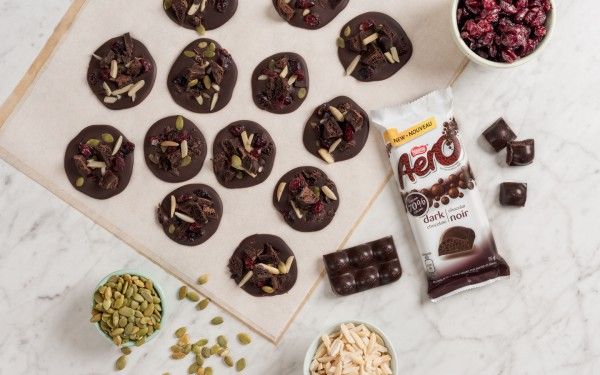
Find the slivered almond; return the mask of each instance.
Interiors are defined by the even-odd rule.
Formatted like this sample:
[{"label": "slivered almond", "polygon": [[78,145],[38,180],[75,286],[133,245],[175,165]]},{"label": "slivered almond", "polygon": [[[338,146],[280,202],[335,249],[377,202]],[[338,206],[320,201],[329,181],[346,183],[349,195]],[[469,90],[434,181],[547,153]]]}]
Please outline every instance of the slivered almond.
[{"label": "slivered almond", "polygon": [[310,14],[310,9],[305,9],[303,12],[303,16],[308,16],[306,15]]},{"label": "slivered almond", "polygon": [[318,150],[319,155],[328,163],[332,165],[335,161],[333,157],[328,151],[327,149],[322,148]]},{"label": "slivered almond", "polygon": [[384,55],[390,64],[392,64],[396,63],[396,62],[393,57],[391,53],[392,52],[385,52]]},{"label": "slivered almond", "polygon": [[267,264],[261,263],[256,264],[261,267],[270,273],[274,275],[279,275],[280,273],[280,271],[276,268]]},{"label": "slivered almond", "polygon": [[339,138],[337,140],[332,143],[328,150],[330,154],[334,152],[340,144],[342,140],[343,139]]},{"label": "slivered almond", "polygon": [[285,264],[286,274],[289,273],[293,263],[294,259],[295,259],[294,256],[289,256],[291,257],[288,257]]},{"label": "slivered almond", "polygon": [[121,147],[123,142],[123,136],[121,135],[120,134],[113,148],[111,155],[113,156],[117,154]]},{"label": "slivered almond", "polygon": [[194,223],[196,222],[195,219],[189,216],[179,212],[175,212],[175,214],[174,215],[181,220],[188,223]]},{"label": "slivered almond", "polygon": [[192,16],[196,14],[201,7],[201,5],[200,0],[195,0],[189,9],[187,13],[188,15]]},{"label": "slivered almond", "polygon": [[92,57],[96,59],[97,60],[102,60],[102,57],[99,56],[93,53],[92,52]]},{"label": "slivered almond", "polygon": [[338,122],[343,122],[344,120],[344,116],[340,110],[339,112],[339,109],[333,106],[329,106],[329,110],[330,112]]},{"label": "slivered almond", "polygon": [[263,81],[268,79],[268,76],[263,74],[264,75],[259,75],[257,79],[257,80],[262,81]]},{"label": "slivered almond", "polygon": [[251,145],[251,142],[247,132],[245,131],[244,130],[241,134],[241,138],[244,146],[244,148],[247,152],[251,152],[253,149]]},{"label": "slivered almond", "polygon": [[326,185],[325,185],[321,187],[321,191],[325,194],[325,196],[332,200],[337,200],[337,197],[333,191]]},{"label": "slivered almond", "polygon": [[183,140],[180,145],[181,153],[181,157],[182,159],[188,156],[188,152],[189,152],[188,148],[188,144],[187,140]]},{"label": "slivered almond", "polygon": [[206,6],[207,0],[202,0],[201,6],[200,10],[202,11],[200,12],[204,12],[206,8]]},{"label": "slivered almond", "polygon": [[291,76],[288,81],[288,85],[293,85],[296,81],[298,77],[295,73],[294,75]]},{"label": "slivered almond", "polygon": [[286,78],[288,74],[289,70],[287,64],[280,73],[280,77],[282,78]]},{"label": "slivered almond", "polygon": [[172,141],[164,141],[159,144],[163,147],[178,147],[179,145],[179,143]]},{"label": "slivered almond", "polygon": [[360,61],[361,56],[359,55],[357,55],[352,61],[346,69],[345,75],[351,75],[358,65],[358,64]]},{"label": "slivered almond", "polygon": [[107,96],[111,96],[112,94],[112,92],[110,88],[107,83],[108,82],[103,81],[102,87],[103,87],[105,91],[105,95]]},{"label": "slivered almond", "polygon": [[106,168],[106,163],[102,161],[92,160],[88,160],[87,163],[87,167],[94,169]]},{"label": "slivered almond", "polygon": [[177,206],[176,199],[174,195],[171,195],[170,198],[170,204],[171,202],[170,209],[170,217],[173,218]]},{"label": "slivered almond", "polygon": [[296,205],[295,202],[291,201],[291,205],[296,215],[299,219],[301,219],[303,218],[303,214],[302,213]]},{"label": "slivered almond", "polygon": [[286,182],[282,182],[278,185],[277,192],[277,201],[279,202],[281,199],[283,193],[286,186]]},{"label": "slivered almond", "polygon": [[214,94],[211,101],[210,111],[213,111],[217,103],[219,96],[218,92]]},{"label": "slivered almond", "polygon": [[365,45],[365,46],[375,41],[379,38],[379,34],[377,33],[373,33],[362,40],[363,45]]},{"label": "slivered almond", "polygon": [[119,89],[112,91],[112,95],[115,96],[121,95],[128,92],[133,86],[133,84],[129,84]]},{"label": "slivered almond", "polygon": [[142,89],[145,85],[145,80],[140,80],[133,85],[128,92],[128,96],[133,98],[132,99],[132,100],[140,89]]},{"label": "slivered almond", "polygon": [[114,79],[117,77],[118,71],[118,64],[116,60],[112,60],[111,62],[110,71],[110,77]]},{"label": "slivered almond", "polygon": [[211,87],[213,87],[211,88],[217,92],[220,92],[220,86],[218,85],[219,84],[213,83]]},{"label": "slivered almond", "polygon": [[118,99],[117,97],[110,96],[106,96],[105,98],[104,96],[103,102],[107,104],[111,104],[115,103]]},{"label": "slivered almond", "polygon": [[400,62],[398,51],[396,47],[394,45],[392,48],[391,46],[390,52],[392,56],[394,61],[398,63]]},{"label": "slivered almond", "polygon": [[202,106],[204,104],[204,100],[202,96],[201,95],[197,97],[196,98],[196,102],[197,100],[198,104]]},{"label": "slivered almond", "polygon": [[244,277],[242,278],[238,284],[239,287],[243,287],[252,277],[253,275],[253,271],[248,271]]}]

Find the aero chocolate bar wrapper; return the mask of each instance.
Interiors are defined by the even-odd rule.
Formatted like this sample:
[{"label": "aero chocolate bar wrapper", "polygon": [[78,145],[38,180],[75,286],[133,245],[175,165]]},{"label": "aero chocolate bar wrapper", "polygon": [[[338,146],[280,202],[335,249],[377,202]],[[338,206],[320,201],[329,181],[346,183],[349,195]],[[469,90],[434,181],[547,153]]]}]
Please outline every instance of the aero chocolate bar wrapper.
[{"label": "aero chocolate bar wrapper", "polygon": [[428,277],[428,294],[433,301],[458,292],[487,284],[510,275],[509,266],[499,255],[466,153],[460,140],[460,131],[453,114],[451,88],[434,92],[409,104],[372,111],[371,118],[381,130],[402,198],[401,204],[406,211]]}]

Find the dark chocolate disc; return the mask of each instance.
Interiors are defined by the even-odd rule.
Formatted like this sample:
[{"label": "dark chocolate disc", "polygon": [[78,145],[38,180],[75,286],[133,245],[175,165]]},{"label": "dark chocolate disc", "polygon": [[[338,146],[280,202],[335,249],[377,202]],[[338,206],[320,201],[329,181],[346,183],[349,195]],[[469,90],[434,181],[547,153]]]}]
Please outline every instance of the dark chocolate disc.
[{"label": "dark chocolate disc", "polygon": [[413,50],[412,43],[403,29],[397,21],[385,14],[376,12],[369,12],[358,16],[343,26],[338,39],[338,55],[341,63],[345,70],[347,75],[351,75],[360,81],[364,82],[385,80],[395,74],[409,61]]},{"label": "dark chocolate disc", "polygon": [[128,185],[132,172],[134,160],[133,152],[135,147],[120,131],[110,125],[93,125],[87,127],[71,140],[66,149],[64,160],[64,168],[70,182],[76,189],[93,198],[100,199],[106,199],[121,193]]},{"label": "dark chocolate disc", "polygon": [[228,266],[232,279],[244,290],[251,295],[260,297],[280,295],[288,292],[296,283],[298,272],[297,263],[293,252],[283,240],[277,236],[266,234],[255,234],[244,239],[238,246],[229,261]]},{"label": "dark chocolate disc", "polygon": [[273,4],[279,15],[291,25],[294,26],[307,29],[318,29],[326,25],[334,19],[348,4],[349,0],[293,0],[289,1],[285,0],[272,0]]},{"label": "dark chocolate disc", "polygon": [[175,62],[168,76],[168,89],[175,102],[182,107],[195,113],[210,113],[217,112],[228,104],[232,96],[237,80],[237,67],[231,55],[216,42],[210,39],[203,38],[195,41],[186,46]]},{"label": "dark chocolate disc", "polygon": [[[157,211],[157,217],[159,222],[163,227],[165,234],[172,240],[182,245],[195,246],[203,243],[209,239],[217,230],[220,223],[223,211],[222,201],[216,191],[212,188],[206,185],[200,184],[188,184],[177,189],[167,195],[160,204]],[[173,205],[173,197],[174,197],[175,205]]]},{"label": "dark chocolate disc", "polygon": [[329,179],[323,171],[317,168],[305,166],[294,169],[285,174],[277,183],[273,195],[273,203],[275,207],[282,215],[284,219],[292,228],[302,232],[318,231],[326,227],[333,219],[339,205],[340,198],[335,183]]},{"label": "dark chocolate disc", "polygon": [[204,136],[194,123],[182,116],[171,116],[162,119],[153,124],[147,132],[144,142],[144,152],[146,163],[154,175],[165,182],[183,182],[195,177],[201,170],[207,154],[207,146]]},{"label": "dark chocolate disc", "polygon": [[238,0],[163,0],[163,8],[171,20],[183,27],[196,30],[200,33],[220,27],[233,17],[237,9],[238,4]]},{"label": "dark chocolate disc", "polygon": [[244,188],[258,185],[267,179],[272,170],[276,153],[276,147],[268,131],[255,122],[243,120],[230,124],[218,133],[213,144],[213,168],[218,181],[226,188]]},{"label": "dark chocolate disc", "polygon": [[111,39],[106,42],[93,53],[88,67],[87,80],[92,91],[101,102],[109,109],[116,110],[131,108],[139,104],[148,96],[152,89],[156,78],[156,65],[147,48],[139,41],[133,38],[128,34]]},{"label": "dark chocolate disc", "polygon": [[283,52],[271,56],[262,61],[255,69],[252,76],[252,91],[254,102],[259,108],[272,113],[281,114],[291,113],[300,107],[308,94],[309,86],[309,75],[307,66],[305,61],[300,55],[290,52]]},{"label": "dark chocolate disc", "polygon": [[358,155],[368,139],[370,122],[367,113],[351,99],[345,96],[339,96],[317,107],[305,125],[303,140],[307,150],[316,156],[329,163],[346,160]]}]

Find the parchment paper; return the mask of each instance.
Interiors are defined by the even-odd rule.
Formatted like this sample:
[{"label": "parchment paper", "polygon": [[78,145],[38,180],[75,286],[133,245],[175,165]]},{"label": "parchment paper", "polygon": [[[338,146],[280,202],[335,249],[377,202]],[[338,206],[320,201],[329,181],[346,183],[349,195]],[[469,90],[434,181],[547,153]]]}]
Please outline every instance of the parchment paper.
[{"label": "parchment paper", "polygon": [[[376,133],[372,131],[367,145],[357,158],[329,166],[307,152],[302,145],[303,124],[317,105],[338,95],[349,95],[366,110],[404,101],[448,84],[459,71],[463,61],[450,36],[450,3],[446,0],[381,0],[377,1],[355,0],[331,23],[316,32],[291,27],[277,15],[270,1],[241,0],[236,15],[224,26],[206,34],[229,50],[237,63],[239,71],[238,82],[230,104],[219,113],[200,115],[183,110],[173,102],[166,88],[167,73],[183,47],[199,36],[195,32],[178,27],[164,15],[161,0],[102,0],[85,2],[69,30],[59,29],[60,44],[48,56],[37,78],[28,76],[20,87],[24,95],[0,131],[0,153],[2,157],[174,275],[193,286],[199,274],[211,273],[211,281],[200,292],[276,343],[321,276],[321,255],[340,248],[381,189],[389,173],[388,164]],[[259,186],[241,190],[229,190],[221,187],[215,179],[209,158],[200,174],[189,182],[207,183],[216,189],[224,202],[224,215],[218,232],[203,245],[191,248],[175,244],[164,235],[155,218],[155,207],[167,193],[181,185],[164,183],[151,174],[142,158],[143,138],[149,126],[160,118],[181,113],[196,123],[208,141],[210,159],[214,136],[222,127],[236,120],[247,119],[259,122],[269,130],[277,145],[277,157],[271,177]],[[127,190],[108,201],[96,201],[76,191],[67,179],[63,169],[64,150],[69,140],[84,127],[93,124],[109,124],[118,128],[137,145],[133,175]],[[344,23],[359,14],[373,10],[387,13],[398,20],[412,39],[414,51],[411,61],[395,76],[385,81],[365,84],[345,76],[337,57],[335,39]],[[87,87],[86,72],[91,52],[108,39],[127,32],[144,43],[156,59],[158,74],[154,90],[141,105],[125,111],[110,111],[102,106]],[[254,233],[270,233],[282,237],[295,252],[299,270],[298,284],[286,295],[260,299],[247,295],[230,280],[226,267],[228,258],[241,240]],[[300,164],[321,167],[338,185],[341,201],[337,216],[326,229],[315,233],[298,233],[286,225],[272,206],[271,195],[278,177]],[[251,99],[250,76],[257,63],[271,54],[284,51],[298,52],[307,60],[311,84],[309,94],[301,108],[290,115],[275,115],[257,109]],[[9,104],[3,111],[10,112],[13,107]]]}]

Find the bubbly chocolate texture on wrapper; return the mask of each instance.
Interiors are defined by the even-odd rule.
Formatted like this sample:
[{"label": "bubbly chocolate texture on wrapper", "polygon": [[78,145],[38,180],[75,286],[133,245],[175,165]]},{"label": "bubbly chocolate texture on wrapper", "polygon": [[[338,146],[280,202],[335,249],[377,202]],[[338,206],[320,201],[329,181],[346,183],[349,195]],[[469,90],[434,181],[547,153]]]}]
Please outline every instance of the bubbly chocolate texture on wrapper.
[{"label": "bubbly chocolate texture on wrapper", "polygon": [[507,264],[498,253],[481,198],[460,137],[460,129],[453,115],[451,88],[430,93],[412,103],[371,112],[371,119],[381,130],[402,198],[401,204],[407,214],[428,279],[428,295],[433,301],[458,292],[487,284],[511,274]]},{"label": "bubbly chocolate texture on wrapper", "polygon": [[380,239],[322,256],[333,293],[345,296],[395,282],[400,279],[402,271],[395,245],[392,237],[388,236]]},{"label": "bubbly chocolate texture on wrapper", "polygon": [[108,125],[93,125],[87,127],[71,140],[65,151],[64,166],[67,176],[76,189],[93,198],[100,199],[108,199],[122,192],[127,186],[131,178],[133,167],[135,146],[117,129]]},{"label": "bubbly chocolate texture on wrapper", "polygon": [[244,239],[236,249],[229,261],[228,266],[232,278],[240,288],[252,295],[258,297],[274,296],[286,293],[295,285],[298,274],[298,269],[294,253],[282,239],[276,236],[267,234],[255,234]]}]

